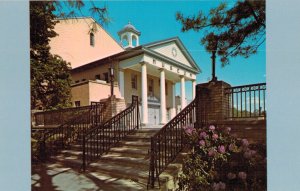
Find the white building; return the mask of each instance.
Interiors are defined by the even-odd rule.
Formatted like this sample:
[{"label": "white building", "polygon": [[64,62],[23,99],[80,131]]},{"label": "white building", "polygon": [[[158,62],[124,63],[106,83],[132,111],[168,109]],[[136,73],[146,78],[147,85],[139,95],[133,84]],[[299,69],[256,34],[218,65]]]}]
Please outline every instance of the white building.
[{"label": "white building", "polygon": [[[108,68],[113,66],[115,79],[115,94],[117,98],[124,99],[126,104],[131,103],[131,96],[135,95],[139,96],[141,103],[141,120],[143,124],[164,124],[176,115],[175,94],[175,85],[180,82],[180,104],[183,109],[186,105],[186,90],[185,85],[188,80],[192,85],[192,96],[195,97],[196,75],[201,71],[179,38],[175,37],[158,41],[140,46],[139,39],[143,35],[132,24],[128,23],[123,29],[118,32],[120,39],[119,44],[97,23],[91,18],[82,18],[75,22],[67,22],[73,19],[62,20],[56,26],[56,32],[60,35],[53,39],[50,43],[52,53],[58,54],[71,63],[73,68],[71,72],[73,81],[72,90],[72,101],[74,105],[89,105],[91,101],[98,101],[110,96],[110,88]],[[68,39],[76,40],[68,42]]]}]

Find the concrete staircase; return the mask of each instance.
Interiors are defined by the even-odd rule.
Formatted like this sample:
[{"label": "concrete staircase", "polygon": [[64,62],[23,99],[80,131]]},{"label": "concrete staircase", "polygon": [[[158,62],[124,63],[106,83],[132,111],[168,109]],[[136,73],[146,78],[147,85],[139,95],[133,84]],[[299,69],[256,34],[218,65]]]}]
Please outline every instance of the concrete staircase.
[{"label": "concrete staircase", "polygon": [[[112,148],[97,161],[92,163],[87,167],[87,171],[81,173],[97,182],[97,185],[100,185],[101,190],[146,190],[147,186],[149,166],[150,137],[157,132],[160,128],[145,128],[139,130],[133,134],[129,135],[122,141]],[[69,149],[61,151],[59,155],[52,157],[53,162],[66,167],[70,167],[79,171],[81,171],[82,153],[80,144],[74,144]],[[160,175],[160,188],[156,187],[154,190],[173,190],[176,186],[178,174],[180,173],[182,166],[180,162],[182,158],[180,155],[176,161],[169,165],[165,172]]]}]

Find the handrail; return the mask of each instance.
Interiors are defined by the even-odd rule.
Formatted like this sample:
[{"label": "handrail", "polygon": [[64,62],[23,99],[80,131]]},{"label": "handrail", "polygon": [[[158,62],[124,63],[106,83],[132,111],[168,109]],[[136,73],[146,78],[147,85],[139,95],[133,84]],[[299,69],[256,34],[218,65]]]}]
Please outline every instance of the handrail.
[{"label": "handrail", "polygon": [[153,189],[156,179],[160,185],[159,179],[159,175],[166,169],[167,165],[174,161],[176,157],[183,149],[185,144],[183,131],[183,127],[188,125],[193,127],[196,121],[196,106],[197,99],[195,99],[187,106],[177,115],[163,127],[157,133],[151,137],[150,158],[150,162],[147,189],[150,185]]},{"label": "handrail", "polygon": [[132,96],[132,102],[130,106],[107,121],[103,124],[90,129],[87,133],[83,135],[82,150],[83,148],[82,163],[82,167],[84,171],[87,165],[91,162],[99,158],[103,153],[108,152],[110,148],[114,146],[114,145],[125,137],[125,136],[139,128],[140,121],[139,116],[139,111],[138,96]]},{"label": "handrail", "polygon": [[98,104],[95,103],[87,107],[81,107],[80,110],[74,110],[76,111],[72,118],[67,121],[59,126],[59,127],[44,131],[42,138],[39,140],[40,150],[40,156],[43,161],[46,157],[55,154],[60,150],[64,148],[70,144],[70,143],[75,141],[82,137],[87,130],[96,125],[103,123],[103,118],[101,114],[105,110],[106,106],[104,103]]},{"label": "handrail", "polygon": [[227,118],[229,119],[240,118],[253,118],[262,117],[266,118],[266,108],[265,101],[266,83],[258,83],[256,84],[252,84],[248,85],[238,86],[227,88],[225,90],[225,96],[226,94],[228,100],[227,113]]}]

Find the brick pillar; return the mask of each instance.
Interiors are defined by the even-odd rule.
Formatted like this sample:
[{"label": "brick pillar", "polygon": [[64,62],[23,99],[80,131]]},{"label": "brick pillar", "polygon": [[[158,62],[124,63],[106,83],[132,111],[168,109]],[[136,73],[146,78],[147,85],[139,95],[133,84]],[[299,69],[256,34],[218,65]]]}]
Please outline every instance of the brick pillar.
[{"label": "brick pillar", "polygon": [[106,121],[111,118],[111,117],[115,115],[116,111],[116,98],[114,94],[113,96],[109,97],[110,98],[100,100],[100,102],[105,102],[105,110],[103,111],[104,113],[104,121]]},{"label": "brick pillar", "polygon": [[197,110],[197,125],[204,126],[202,125],[212,124],[225,120],[229,112],[228,107],[229,102],[228,98],[225,94],[225,88],[227,88],[231,87],[229,84],[223,81],[209,81],[211,82],[200,84],[198,84],[196,88]]},{"label": "brick pillar", "polygon": [[119,113],[125,109],[126,109],[126,107],[125,100],[121,98],[116,98],[116,96],[114,95],[110,97],[105,99],[100,100],[100,102],[105,102],[106,107],[104,111],[104,121],[106,121]]}]

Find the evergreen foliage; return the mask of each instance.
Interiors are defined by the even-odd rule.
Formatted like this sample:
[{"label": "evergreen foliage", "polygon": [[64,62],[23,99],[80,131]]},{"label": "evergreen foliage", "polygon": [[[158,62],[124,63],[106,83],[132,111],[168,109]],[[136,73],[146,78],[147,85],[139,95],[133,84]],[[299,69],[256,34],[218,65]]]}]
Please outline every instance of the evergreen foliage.
[{"label": "evergreen foliage", "polygon": [[205,34],[201,41],[201,42],[205,47],[208,52],[216,51],[217,54],[220,58],[223,67],[224,66],[229,63],[229,58],[231,57],[242,56],[246,58],[253,54],[255,54],[260,46],[265,40],[265,30],[266,26],[265,21],[265,0],[245,0],[241,1],[237,1],[230,9],[226,3],[221,3],[218,7],[211,9],[207,16],[202,10],[196,15],[185,17],[182,13],[178,12],[176,14],[176,18],[182,25],[182,32],[193,30],[197,32],[203,30]]}]

